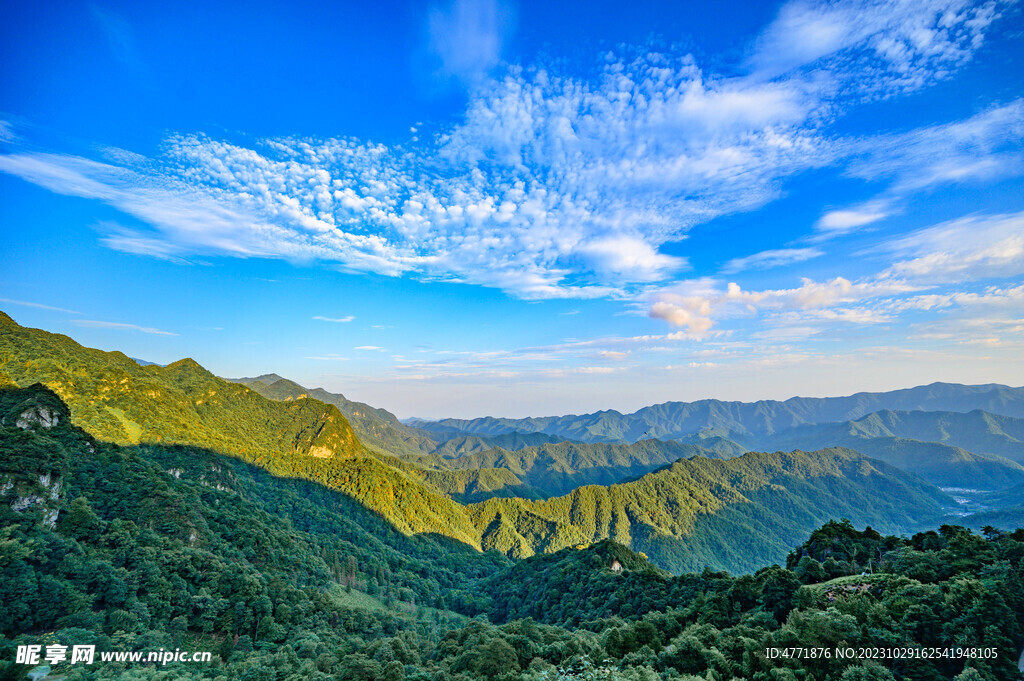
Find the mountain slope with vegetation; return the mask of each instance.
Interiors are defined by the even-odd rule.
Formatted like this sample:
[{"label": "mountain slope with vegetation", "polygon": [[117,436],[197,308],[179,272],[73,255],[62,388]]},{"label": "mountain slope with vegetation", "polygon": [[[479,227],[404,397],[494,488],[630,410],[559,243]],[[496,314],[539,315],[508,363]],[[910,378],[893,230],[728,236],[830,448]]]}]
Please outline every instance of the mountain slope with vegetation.
[{"label": "mountain slope with vegetation", "polygon": [[[528,558],[511,565],[484,583],[491,599],[491,620],[500,623],[528,617],[535,622],[599,632],[611,664],[607,669],[569,678],[616,678],[617,669],[650,669],[649,679],[741,678],[746,679],[957,679],[1019,679],[1015,656],[1024,639],[1024,530],[977,535],[954,525],[904,538],[882,535],[870,527],[860,531],[845,521],[825,523],[790,552],[785,569],[774,565],[740,577],[712,572],[667,576],[624,547],[608,540],[587,548]],[[989,652],[974,658],[945,655],[908,659],[848,660],[831,655],[766,657],[766,649],[815,648],[975,648]]]},{"label": "mountain slope with vegetation", "polygon": [[218,378],[188,358],[165,366],[141,365],[121,353],[87,349],[67,337],[22,327],[0,312],[0,370],[21,386],[43,383],[70,406],[74,422],[95,437],[119,444],[154,443],[193,445],[236,456],[278,475],[312,480],[351,495],[386,518],[402,531],[413,533],[441,533],[477,547],[479,536],[465,508],[423,483],[421,479],[395,468],[364,448],[337,407],[312,399],[273,402],[244,386]]},{"label": "mountain slope with vegetation", "polygon": [[959,447],[933,442],[925,442],[898,437],[864,437],[841,426],[824,427],[816,426],[787,432],[776,438],[770,438],[766,444],[771,448],[802,448],[813,449],[825,446],[843,446],[916,474],[936,485],[945,488],[968,488],[986,490],[997,490],[1016,485],[1024,485],[1024,465],[999,456],[978,454]]},{"label": "mountain slope with vegetation", "polygon": [[[195,446],[158,444],[120,445],[96,439],[76,425],[63,400],[42,385],[19,389],[9,384],[0,393],[0,624],[0,678],[41,677],[45,672],[16,662],[17,646],[96,645],[94,664],[57,663],[49,676],[86,680],[241,679],[517,681],[612,678],[628,681],[695,681],[708,678],[778,678],[1013,681],[1019,677],[1012,659],[1024,636],[1024,530],[977,535],[951,525],[904,540],[832,521],[805,535],[785,563],[736,577],[714,572],[673,576],[651,565],[643,555],[610,541],[512,563],[494,552],[482,553],[438,535],[409,537],[344,494],[307,480],[277,476],[240,459]],[[798,645],[929,647],[974,647],[995,650],[995,657],[939,657],[908,666],[897,660],[769,659],[764,650]],[[211,651],[210,662],[156,665],[100,660],[99,651],[160,650]]]},{"label": "mountain slope with vegetation", "polygon": [[443,462],[452,469],[507,469],[516,475],[524,484],[542,490],[548,497],[564,494],[584,485],[609,485],[639,477],[680,459],[696,456],[714,457],[714,452],[692,445],[654,440],[644,440],[629,445],[619,444],[590,444],[566,442],[526,447],[511,451],[500,448],[491,449]]},{"label": "mountain slope with vegetation", "polygon": [[309,390],[296,383],[273,374],[252,378],[229,379],[250,387],[269,399],[290,401],[314,398],[336,405],[348,418],[360,440],[385,455],[397,456],[418,465],[427,471],[406,470],[438,490],[460,501],[474,501],[493,496],[547,497],[560,495],[587,484],[611,484],[637,477],[678,459],[697,455],[714,456],[714,452],[695,446],[649,439],[628,445],[552,442],[554,435],[510,433],[488,437],[460,436],[443,442],[433,441],[401,423],[390,412],[347,400],[343,396],[318,389]]},{"label": "mountain slope with vegetation", "polygon": [[916,412],[884,410],[845,423],[802,426],[789,430],[770,441],[782,447],[794,442],[817,442],[831,440],[851,442],[884,438],[895,438],[935,443],[964,449],[976,454],[1005,458],[1024,465],[1024,418],[1015,418],[978,410],[967,412]]},{"label": "mountain slope with vegetation", "polygon": [[289,401],[311,398],[336,407],[346,418],[363,444],[381,452],[398,456],[427,454],[437,449],[438,443],[425,434],[404,425],[390,412],[362,403],[349,400],[340,394],[332,393],[320,388],[308,389],[292,381],[272,373],[256,377],[232,379],[227,380],[247,386],[268,399],[279,401]]},{"label": "mountain slope with vegetation", "polygon": [[558,498],[534,502],[517,499],[494,499],[472,506],[484,548],[494,548],[518,558],[609,538],[649,554],[654,563],[673,572],[709,567],[746,570],[779,560],[796,538],[804,536],[808,528],[835,517],[846,517],[899,532],[912,531],[937,520],[953,500],[920,479],[849,450],[833,449],[816,452],[752,453],[724,461],[700,457],[680,461],[635,481],[606,487],[586,486]]}]

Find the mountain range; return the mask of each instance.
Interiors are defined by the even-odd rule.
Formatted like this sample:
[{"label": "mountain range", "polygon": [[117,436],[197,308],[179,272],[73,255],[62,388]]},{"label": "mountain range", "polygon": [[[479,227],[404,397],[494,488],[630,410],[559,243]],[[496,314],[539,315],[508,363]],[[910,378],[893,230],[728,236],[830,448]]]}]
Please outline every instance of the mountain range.
[{"label": "mountain range", "polygon": [[[8,316],[0,317],[0,373],[22,388],[41,382],[70,406],[73,423],[98,438],[125,445],[143,442],[203,447],[246,460],[275,474],[306,479],[345,493],[407,534],[441,534],[478,549],[494,549],[517,557],[610,538],[647,551],[657,565],[675,570],[707,565],[717,569],[745,570],[780,559],[795,539],[830,517],[845,517],[895,532],[909,532],[933,523],[956,502],[920,478],[852,451],[827,448],[809,452],[750,453],[728,460],[694,445],[651,440],[627,444],[531,443],[529,437],[516,440],[519,449],[502,449],[485,440],[473,452],[444,450],[443,438],[432,439],[434,431],[409,427],[387,412],[319,390],[309,391],[279,378],[244,379],[252,387],[218,378],[188,358],[164,366],[142,365],[124,355],[85,348],[66,337],[19,326]],[[736,550],[735,537],[775,536],[777,540],[752,542],[742,551]],[[466,437],[518,436],[508,431]]]},{"label": "mountain range", "polygon": [[420,429],[449,436],[456,433],[489,436],[511,433],[541,433],[584,442],[634,442],[643,438],[674,439],[698,433],[727,433],[742,437],[765,437],[803,425],[855,420],[872,413],[885,410],[966,412],[981,410],[997,415],[1024,418],[1024,389],[995,384],[969,385],[934,383],[913,388],[877,393],[860,393],[843,397],[812,398],[796,397],[784,401],[768,400],[747,403],[709,399],[695,402],[669,402],[645,407],[628,415],[610,409],[591,414],[513,419],[488,417],[431,421],[412,419],[407,423]]}]

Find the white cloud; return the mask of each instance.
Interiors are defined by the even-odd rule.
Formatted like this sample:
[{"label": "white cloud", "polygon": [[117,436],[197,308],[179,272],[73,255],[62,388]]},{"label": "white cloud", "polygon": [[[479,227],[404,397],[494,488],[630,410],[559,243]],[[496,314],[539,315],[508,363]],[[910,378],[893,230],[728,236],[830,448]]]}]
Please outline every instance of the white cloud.
[{"label": "white cloud", "polygon": [[914,281],[934,283],[947,283],[989,278],[1018,276],[1024,273],[1024,212],[1016,214],[968,217],[914,232],[884,244],[878,249],[894,257],[907,259],[897,261],[885,272],[886,276],[899,277]]},{"label": "white cloud", "polygon": [[114,57],[124,65],[136,70],[143,68],[135,46],[135,33],[130,23],[121,15],[111,10],[92,5],[90,9],[93,17],[103,34]]},{"label": "white cloud", "polygon": [[863,226],[882,220],[890,214],[886,211],[874,206],[864,206],[857,209],[835,210],[827,212],[821,216],[815,225],[815,230],[819,232],[819,236],[829,237],[852,232]]},{"label": "white cloud", "polygon": [[348,315],[343,317],[337,318],[331,318],[323,316],[318,315],[313,317],[314,320],[336,323],[347,323],[352,321],[356,318],[352,315]]},{"label": "white cloud", "polygon": [[613,367],[580,367],[573,370],[582,374],[610,374],[620,370],[619,368]]},{"label": "white cloud", "polygon": [[756,41],[748,63],[761,78],[771,78],[805,67],[826,71],[842,88],[875,96],[916,89],[934,81],[946,78],[957,68],[970,60],[983,43],[985,31],[999,15],[1000,8],[1011,3],[990,1],[976,6],[968,0],[842,0],[826,3],[791,0],[781,8],[776,18]]},{"label": "white cloud", "polygon": [[801,279],[801,286],[793,289],[786,289],[755,291],[743,291],[736,283],[730,283],[722,300],[742,303],[769,309],[793,309],[804,310],[827,307],[837,304],[847,304],[880,297],[906,293],[915,291],[919,288],[899,280],[882,279],[853,282],[843,277],[836,277],[832,280],[820,282],[805,278]]},{"label": "white cloud", "polygon": [[[449,6],[444,8],[436,7],[431,10],[428,17],[429,47],[432,54],[440,61],[440,73],[465,81],[472,82],[482,77],[500,61],[503,44],[512,28],[514,17],[510,7],[496,0],[453,0]],[[416,133],[416,127],[412,127],[411,132]]]},{"label": "white cloud", "polygon": [[635,282],[656,281],[664,279],[667,275],[686,267],[686,260],[662,254],[642,239],[623,235],[594,240],[577,249],[597,273],[616,275]]},{"label": "white cloud", "polygon": [[151,327],[145,327],[133,324],[112,322],[95,320],[72,320],[74,324],[82,327],[91,328],[99,328],[106,329],[135,331],[148,334],[167,336],[178,336],[179,334],[166,331]]},{"label": "white cloud", "polygon": [[306,359],[321,361],[349,361],[349,358],[341,356],[334,354],[330,354],[322,356],[307,356]]},{"label": "white cloud", "polygon": [[[836,140],[825,129],[841,107],[834,82],[850,77],[858,55],[870,54],[870,77],[900,89],[931,68],[936,79],[970,58],[999,9],[993,2],[975,9],[958,3],[838,2],[823,6],[789,3],[759,41],[750,62],[761,74],[755,77],[727,77],[705,72],[689,54],[632,50],[605,54],[590,78],[573,78],[541,65],[526,67],[500,65],[501,42],[508,18],[502,4],[457,0],[446,10],[434,10],[429,21],[432,43],[447,72],[473,80],[464,116],[440,133],[402,147],[345,139],[277,138],[240,145],[196,135],[171,135],[161,156],[152,160],[107,150],[107,163],[71,156],[29,151],[0,155],[0,169],[59,193],[96,199],[138,219],[145,229],[107,225],[103,243],[118,250],[179,261],[191,255],[280,258],[303,263],[319,262],[346,271],[468,283],[498,288],[521,298],[643,297],[646,290],[669,281],[688,265],[685,257],[666,253],[694,227],[720,216],[755,210],[782,194],[787,179],[855,157],[851,175],[902,184],[924,159],[932,177],[975,177],[1015,167],[1013,144],[1020,141],[1021,102],[995,109],[967,122],[882,140]],[[710,329],[709,317],[687,301],[665,298],[654,314],[699,335]],[[815,256],[815,248],[771,250],[729,262],[727,271],[780,265]],[[879,218],[879,212],[851,209],[823,215],[818,232],[837,233]],[[966,168],[958,161],[988,150],[991,168]],[[961,141],[942,147],[943,134]],[[806,72],[778,75],[813,64]]]},{"label": "white cloud", "polygon": [[33,302],[16,300],[5,298],[0,298],[0,303],[4,303],[9,304],[53,311],[76,315],[81,314],[80,312]]},{"label": "white cloud", "polygon": [[722,273],[737,273],[749,270],[765,269],[793,264],[822,256],[823,252],[816,248],[788,248],[762,251],[751,255],[731,260],[722,268]]},{"label": "white cloud", "polygon": [[14,133],[12,124],[8,121],[0,119],[0,142],[12,142],[18,139],[18,136]]},{"label": "white cloud", "polygon": [[354,347],[355,350],[366,351],[385,351],[385,348],[380,347],[371,345],[366,345],[364,346],[358,346]]},{"label": "white cloud", "polygon": [[907,132],[869,138],[853,144],[849,150],[853,158],[846,172],[851,176],[873,181],[887,180],[892,182],[890,193],[902,194],[937,185],[994,180],[1024,174],[1024,156],[1019,149],[1024,141],[1024,100],[1018,99],[1006,104],[995,106],[960,121],[918,128]]},{"label": "white cloud", "polygon": [[663,319],[673,326],[686,327],[690,332],[699,336],[708,331],[712,327],[712,322],[708,315],[710,314],[710,304],[707,300],[677,298],[677,299],[657,301],[651,305],[649,314],[653,318]]}]

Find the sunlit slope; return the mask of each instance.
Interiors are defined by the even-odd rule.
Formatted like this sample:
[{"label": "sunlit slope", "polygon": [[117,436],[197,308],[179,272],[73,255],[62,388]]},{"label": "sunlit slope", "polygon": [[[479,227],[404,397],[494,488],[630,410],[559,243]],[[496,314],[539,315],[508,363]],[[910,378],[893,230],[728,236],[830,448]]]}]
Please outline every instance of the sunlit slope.
[{"label": "sunlit slope", "polygon": [[394,524],[397,529],[410,533],[439,533],[476,546],[478,542],[476,529],[463,507],[371,454],[360,444],[344,416],[335,407],[311,398],[286,402],[268,400],[245,386],[221,380],[188,358],[163,367],[155,365],[141,366],[123,354],[86,348],[67,337],[17,325],[12,319],[0,312],[0,370],[23,388],[38,382],[48,386],[70,406],[73,422],[97,438],[120,444],[155,443],[197,445],[245,459],[277,475],[305,478],[347,493]]},{"label": "sunlit slope", "polygon": [[845,517],[890,531],[912,531],[939,517],[952,500],[923,480],[847,449],[831,449],[815,452],[750,453],[727,461],[699,458],[679,461],[664,469],[628,483],[606,487],[584,486],[563,497],[541,501],[494,499],[472,506],[484,548],[493,548],[520,557],[609,538],[648,554],[656,565],[676,572],[708,566],[733,570],[749,569],[785,558],[786,548],[816,525],[830,518]]},{"label": "sunlit slope", "polygon": [[591,484],[612,484],[635,478],[678,459],[698,455],[714,456],[713,452],[697,446],[656,440],[644,440],[630,445],[565,442],[552,443],[553,435],[512,433],[488,437],[463,436],[441,443],[433,441],[415,429],[404,426],[392,413],[318,389],[309,390],[290,380],[270,374],[253,378],[233,379],[274,400],[299,401],[313,397],[337,405],[349,420],[361,441],[382,454],[399,457],[417,465],[411,466],[388,460],[390,464],[403,470],[448,496],[461,501],[476,501],[492,496],[546,497],[564,494],[580,486]]},{"label": "sunlit slope", "polygon": [[344,395],[329,392],[321,388],[308,389],[292,381],[271,373],[257,377],[226,380],[245,385],[271,400],[293,400],[312,398],[337,407],[346,417],[363,444],[381,452],[398,456],[427,454],[435,450],[439,444],[426,435],[402,424],[395,415],[385,410],[347,399]]},{"label": "sunlit slope", "polygon": [[[326,626],[345,613],[323,596],[341,581],[352,581],[364,591],[371,582],[383,592],[419,603],[473,603],[464,596],[476,581],[507,561],[442,537],[407,536],[348,496],[304,480],[274,476],[237,458],[194,446],[151,444],[124,446],[98,440],[74,425],[67,406],[46,387],[36,385],[24,389],[0,388],[0,527],[3,531],[4,560],[0,562],[0,634],[11,637],[31,632],[68,631],[68,622],[112,635],[130,622],[136,632],[175,630],[171,620],[186,621],[194,633],[211,632],[215,643],[243,634],[259,639],[267,635],[254,613],[269,614],[269,597],[283,614],[294,607],[301,623],[290,615],[278,616],[291,638],[306,635],[314,625],[347,637],[346,628]],[[341,578],[344,567],[351,566],[350,578]]]},{"label": "sunlit slope", "polygon": [[361,442],[373,450],[378,459],[426,485],[433,491],[458,501],[473,501],[495,496],[537,496],[538,492],[532,490],[508,468],[464,467],[460,470],[453,470],[442,457],[424,454],[439,448],[438,443],[401,424],[395,416],[386,410],[348,400],[342,395],[328,392],[319,388],[309,390],[294,382],[272,373],[253,378],[227,379],[231,382],[245,385],[269,399],[291,403],[314,399],[333,405],[345,414]]}]

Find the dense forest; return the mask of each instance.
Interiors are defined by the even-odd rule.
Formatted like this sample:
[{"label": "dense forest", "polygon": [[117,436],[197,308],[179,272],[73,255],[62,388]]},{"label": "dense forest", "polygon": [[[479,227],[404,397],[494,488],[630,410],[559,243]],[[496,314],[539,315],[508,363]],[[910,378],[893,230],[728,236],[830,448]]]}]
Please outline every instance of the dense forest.
[{"label": "dense forest", "polygon": [[[214,661],[163,666],[98,661],[91,665],[61,663],[51,671],[68,679],[420,679],[424,680],[627,679],[1017,679],[1016,649],[1024,640],[1024,530],[978,534],[951,524],[904,539],[829,521],[791,551],[785,564],[738,576],[710,571],[672,576],[620,544],[607,541],[515,562],[436,535],[408,536],[348,496],[310,481],[274,475],[236,457],[193,446],[105,443],[75,426],[65,402],[44,386],[0,389],[0,469],[5,503],[0,504],[0,678],[23,678],[29,668],[14,663],[17,645],[94,644],[100,650],[209,649]],[[811,645],[835,647],[982,648],[993,651],[988,658],[876,661],[769,659],[766,650]]]}]

